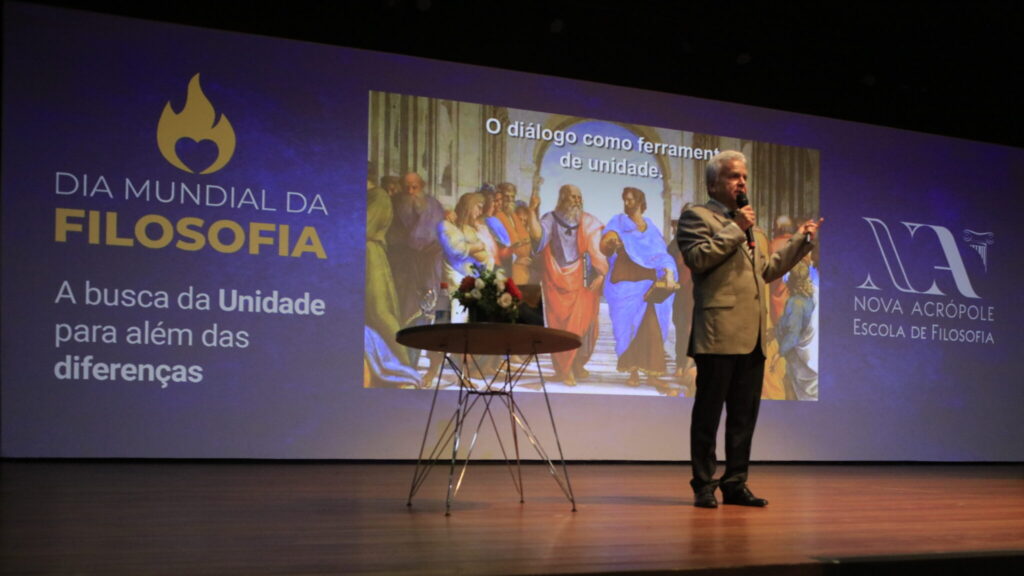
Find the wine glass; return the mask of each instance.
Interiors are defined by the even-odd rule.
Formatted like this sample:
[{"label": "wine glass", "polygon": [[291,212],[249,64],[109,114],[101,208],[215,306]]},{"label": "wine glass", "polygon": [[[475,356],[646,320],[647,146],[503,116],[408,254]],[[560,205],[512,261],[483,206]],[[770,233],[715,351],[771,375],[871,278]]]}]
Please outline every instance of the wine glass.
[{"label": "wine glass", "polygon": [[426,320],[428,324],[434,324],[435,310],[438,296],[435,289],[431,288],[424,293],[421,299],[419,306],[422,312],[423,316]]}]

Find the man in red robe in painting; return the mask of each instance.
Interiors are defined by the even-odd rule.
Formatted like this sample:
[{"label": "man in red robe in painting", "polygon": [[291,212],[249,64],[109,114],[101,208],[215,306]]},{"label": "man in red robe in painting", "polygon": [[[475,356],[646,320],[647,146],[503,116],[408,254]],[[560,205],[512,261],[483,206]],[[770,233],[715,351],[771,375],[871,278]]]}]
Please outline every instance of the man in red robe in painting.
[{"label": "man in red robe in painting", "polygon": [[589,374],[585,367],[595,348],[599,331],[598,315],[602,284],[608,269],[607,259],[600,251],[600,239],[604,224],[591,214],[583,211],[582,191],[575,185],[568,184],[561,187],[557,207],[538,219],[540,197],[535,192],[530,201],[530,236],[536,253],[541,259],[544,310],[548,327],[569,331],[582,337],[582,346],[576,350],[552,354],[552,361],[556,372],[555,379],[571,386]]}]

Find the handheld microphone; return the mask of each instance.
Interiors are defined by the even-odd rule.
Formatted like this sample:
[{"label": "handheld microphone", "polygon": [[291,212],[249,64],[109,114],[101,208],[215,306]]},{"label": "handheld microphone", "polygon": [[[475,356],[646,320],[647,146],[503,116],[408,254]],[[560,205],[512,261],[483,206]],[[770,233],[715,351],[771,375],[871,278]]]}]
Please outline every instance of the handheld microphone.
[{"label": "handheld microphone", "polygon": [[[746,194],[741,192],[736,195],[736,203],[738,208],[742,208],[749,205],[749,200]],[[755,243],[752,226],[745,231],[748,245],[752,250],[755,246]]]}]

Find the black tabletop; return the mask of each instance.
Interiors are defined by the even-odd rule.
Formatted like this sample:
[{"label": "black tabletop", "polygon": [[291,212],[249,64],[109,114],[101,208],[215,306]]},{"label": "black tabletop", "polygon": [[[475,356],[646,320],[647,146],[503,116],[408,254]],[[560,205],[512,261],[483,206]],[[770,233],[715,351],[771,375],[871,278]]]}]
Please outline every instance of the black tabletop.
[{"label": "black tabletop", "polygon": [[454,353],[485,354],[499,355],[561,352],[578,348],[581,344],[581,337],[570,332],[534,325],[478,322],[472,323],[438,324],[412,327],[401,330],[396,334],[396,340],[401,344],[413,348]]}]

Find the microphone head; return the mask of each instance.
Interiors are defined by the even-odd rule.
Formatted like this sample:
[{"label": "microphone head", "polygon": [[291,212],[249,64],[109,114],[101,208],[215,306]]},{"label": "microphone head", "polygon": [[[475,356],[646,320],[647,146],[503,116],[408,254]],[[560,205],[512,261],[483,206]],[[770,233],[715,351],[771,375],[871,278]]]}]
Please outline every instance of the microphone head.
[{"label": "microphone head", "polygon": [[741,192],[735,196],[736,203],[738,208],[742,208],[749,205],[749,201],[748,197],[745,193]]}]

